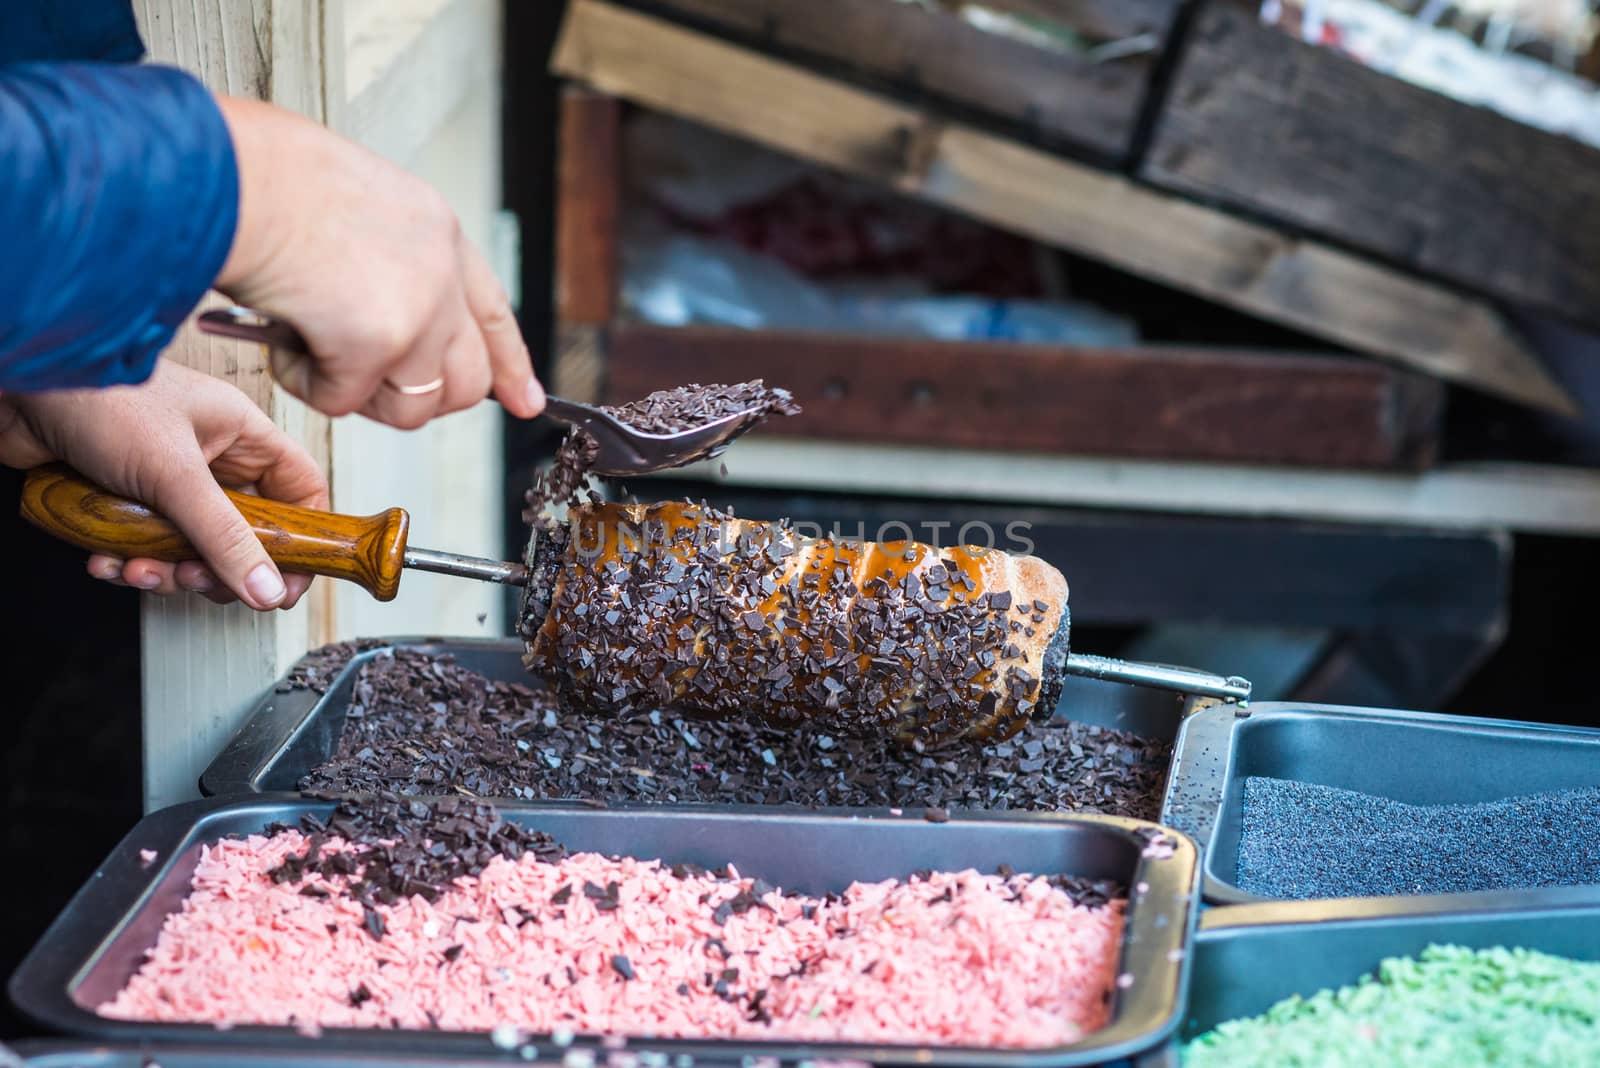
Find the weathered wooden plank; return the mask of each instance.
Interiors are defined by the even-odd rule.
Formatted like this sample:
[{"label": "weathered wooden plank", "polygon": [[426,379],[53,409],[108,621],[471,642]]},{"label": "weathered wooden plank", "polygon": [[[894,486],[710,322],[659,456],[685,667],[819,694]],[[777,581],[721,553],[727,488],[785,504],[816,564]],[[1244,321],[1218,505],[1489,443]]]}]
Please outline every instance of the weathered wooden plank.
[{"label": "weathered wooden plank", "polygon": [[717,481],[766,489],[788,488],[834,493],[911,496],[1187,514],[1305,519],[1474,530],[1496,529],[1600,538],[1600,471],[1567,466],[1488,462],[1447,462],[1420,473],[1348,470],[1057,455],[777,437],[764,428],[743,439],[725,457],[631,481],[634,492],[681,496],[670,484],[678,480]]},{"label": "weathered wooden plank", "polygon": [[[1128,159],[1155,55],[1158,54],[1177,7],[1175,0],[1144,0],[1138,13],[1144,17],[1110,19],[1107,4],[1033,4],[1030,7],[1049,10],[1052,21],[1075,26],[1071,16],[1081,13],[1095,25],[1096,37],[1109,28],[1129,29],[1136,24],[1147,28],[1127,36],[1149,35],[1149,48],[1118,59],[1096,62],[1085,54],[1052,48],[986,30],[963,19],[954,11],[886,0],[652,0],[652,6],[691,17],[761,47],[775,47],[808,58],[819,58],[880,83],[914,92],[920,97],[999,117],[1036,133],[1043,141],[1075,145],[1118,160]],[[1017,13],[1040,17],[1044,10]]]},{"label": "weathered wooden plank", "polygon": [[1095,44],[1119,41],[1147,34],[1166,34],[1181,3],[1171,0],[983,0],[981,7],[1006,14],[1057,23],[1071,27]]},{"label": "weathered wooden plank", "polygon": [[919,111],[671,24],[593,0],[578,0],[571,7],[552,61],[556,71],[650,107],[700,122],[825,166],[873,180],[965,214],[1340,344],[1529,405],[1570,414],[1577,406],[1489,305],[1325,245],[1295,237],[960,125],[943,123]]},{"label": "weathered wooden plank", "polygon": [[1212,4],[1197,15],[1141,175],[1155,185],[1248,210],[1506,302],[1546,311],[1588,324],[1600,324],[1600,150],[1397,80],[1332,52],[1299,43],[1230,5]]},{"label": "weathered wooden plank", "polygon": [[[425,544],[479,554],[490,552],[500,539],[508,500],[502,493],[504,414],[498,403],[488,402],[434,421],[420,432],[401,431],[358,417],[335,421],[333,493],[343,510],[363,515],[398,505],[412,513],[414,537]],[[498,166],[500,135],[499,80],[491,71],[413,154],[407,167],[445,197],[460,222],[464,236],[480,249],[487,249],[496,212],[502,202]],[[328,583],[337,590],[340,638],[401,634],[495,635],[505,633],[505,598],[491,585],[408,571],[395,600],[380,604],[353,583]],[[480,31],[492,41],[500,5],[480,5],[471,3],[491,24]]]},{"label": "weathered wooden plank", "polygon": [[[605,369],[605,354],[604,327],[581,324],[558,327],[555,333],[550,392],[563,398],[582,403],[600,403],[602,398]],[[697,374],[676,384],[696,380]]]},{"label": "weathered wooden plank", "polygon": [[618,281],[617,266],[621,171],[620,148],[620,103],[616,98],[570,86],[561,96],[556,197],[556,254],[554,268],[556,316],[560,325],[601,325],[609,322],[615,311]]},{"label": "weathered wooden plank", "polygon": [[[145,808],[153,810],[197,796],[196,777],[238,726],[253,697],[307,648],[332,636],[334,624],[330,584],[322,583],[323,593],[310,595],[293,612],[257,613],[238,605],[220,607],[196,596],[166,599],[146,595],[141,614]],[[327,99],[323,63],[327,29],[341,25],[339,0],[284,0],[237,3],[229,0],[138,0],[134,8],[151,59],[189,68],[216,91],[269,99],[322,120]],[[164,356],[214,375],[240,388],[325,464],[330,461],[331,439],[328,421],[273,386],[265,348],[242,345],[184,329]]]},{"label": "weathered wooden plank", "polygon": [[686,381],[734,381],[755,378],[792,390],[804,411],[768,425],[773,434],[963,448],[1364,468],[1422,467],[1436,454],[1443,388],[1439,383],[1357,357],[1175,347],[1091,348],[690,328],[618,324],[607,335],[605,401],[619,404]]},{"label": "weathered wooden plank", "polygon": [[499,8],[495,0],[389,0],[351,5],[349,21],[345,112],[339,123],[340,131],[392,160],[408,166],[469,98],[482,91],[498,74]]}]

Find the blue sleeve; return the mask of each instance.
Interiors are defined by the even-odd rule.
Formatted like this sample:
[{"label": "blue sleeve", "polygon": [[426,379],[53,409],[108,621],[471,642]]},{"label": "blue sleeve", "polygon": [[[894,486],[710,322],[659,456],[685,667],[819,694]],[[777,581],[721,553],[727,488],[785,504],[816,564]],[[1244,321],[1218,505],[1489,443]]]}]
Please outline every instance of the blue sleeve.
[{"label": "blue sleeve", "polygon": [[56,63],[0,66],[0,392],[100,386],[144,381],[177,328],[215,280],[231,246],[237,221],[238,177],[231,139],[216,102],[198,81],[182,71],[163,67]]}]

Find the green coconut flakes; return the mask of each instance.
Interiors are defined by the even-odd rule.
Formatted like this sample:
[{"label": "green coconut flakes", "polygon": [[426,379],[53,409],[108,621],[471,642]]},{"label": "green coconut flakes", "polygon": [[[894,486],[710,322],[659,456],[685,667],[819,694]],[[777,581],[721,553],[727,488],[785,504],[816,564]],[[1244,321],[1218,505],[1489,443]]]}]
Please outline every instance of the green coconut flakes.
[{"label": "green coconut flakes", "polygon": [[1270,1066],[1274,1068],[1472,1068],[1476,1066],[1561,1067],[1600,1063],[1600,963],[1579,962],[1531,950],[1499,948],[1476,950],[1451,945],[1433,945],[1416,957],[1384,959],[1376,972],[1347,987],[1282,1000],[1260,1016],[1226,1022],[1184,1046],[1183,1068]]}]

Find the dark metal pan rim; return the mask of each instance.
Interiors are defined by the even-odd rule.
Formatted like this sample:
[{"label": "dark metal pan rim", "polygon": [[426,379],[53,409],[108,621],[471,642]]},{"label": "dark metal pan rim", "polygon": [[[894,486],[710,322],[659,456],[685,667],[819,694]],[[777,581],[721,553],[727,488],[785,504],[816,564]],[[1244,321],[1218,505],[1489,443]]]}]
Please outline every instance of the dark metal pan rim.
[{"label": "dark metal pan rim", "polygon": [[[509,659],[517,664],[517,680],[537,687],[540,681],[521,672],[521,643],[519,639],[418,637],[395,636],[370,639],[380,644],[355,654],[325,679],[327,694],[300,687],[285,690],[285,679],[267,690],[252,706],[243,724],[200,775],[200,792],[205,796],[233,796],[295,789],[299,772],[284,771],[307,758],[306,750],[327,750],[314,761],[325,759],[337,744],[332,718],[342,730],[342,709],[335,710],[332,695],[345,691],[363,666],[398,649],[453,656],[469,669]],[[1205,704],[1205,700],[1072,676],[1065,681],[1069,694],[1082,696],[1092,707],[1080,709],[1086,722],[1103,724],[1152,738],[1171,740],[1185,714]]]},{"label": "dark metal pan rim", "polygon": [[[1208,707],[1186,718],[1179,729],[1160,813],[1161,822],[1193,835],[1201,847],[1202,898],[1208,909],[1292,902],[1248,892],[1216,869],[1217,842],[1238,757],[1239,731],[1261,723],[1300,721],[1337,721],[1402,728],[1433,735],[1466,734],[1478,739],[1522,740],[1547,744],[1565,742],[1584,747],[1600,747],[1600,728],[1583,727],[1394,709],[1265,701],[1248,709],[1218,706]],[[1415,901],[1419,911],[1480,905],[1492,908],[1509,894],[1528,908],[1546,900],[1600,901],[1600,885],[1568,886],[1376,897],[1371,900]],[[1194,767],[1203,755],[1211,762],[1204,768]],[[1600,782],[1600,760],[1596,763],[1595,781]],[[1306,900],[1325,902],[1345,899],[1318,898]]]},{"label": "dark metal pan rim", "polygon": [[[784,1040],[630,1039],[628,1048],[723,1063],[743,1057],[767,1057],[781,1060],[847,1060],[889,1065],[990,1066],[997,1068],[1058,1068],[1118,1060],[1167,1041],[1178,1027],[1187,991],[1189,942],[1196,918],[1197,850],[1189,840],[1143,820],[1094,814],[999,812],[952,813],[948,823],[929,825],[918,809],[896,816],[889,809],[791,812],[764,806],[726,806],[710,811],[698,807],[643,804],[602,808],[553,801],[495,805],[505,815],[555,813],[667,823],[688,819],[730,823],[754,820],[790,825],[860,821],[943,828],[977,823],[1096,828],[1142,848],[1139,830],[1153,827],[1171,835],[1174,856],[1159,860],[1140,855],[1133,881],[1150,887],[1143,895],[1131,892],[1118,970],[1144,972],[1107,1025],[1071,1046],[1042,1049],[1007,1049]],[[259,826],[332,806],[297,794],[259,794],[248,797],[190,802],[148,816],[127,835],[14,974],[8,987],[13,1003],[26,1015],[55,1032],[114,1042],[209,1042],[232,1047],[268,1044],[289,1050],[316,1050],[325,1041],[344,1051],[440,1051],[494,1055],[487,1033],[325,1027],[317,1040],[285,1027],[244,1025],[222,1031],[209,1024],[153,1024],[104,1018],[79,1004],[73,994],[93,971],[102,953],[150,903],[170,868],[200,844],[222,836],[206,819],[233,816],[259,822]],[[136,893],[112,894],[106,873],[139,874]],[[73,930],[67,919],[88,911],[92,928]],[[542,1052],[556,1050],[550,1035],[528,1038]],[[599,1036],[581,1036],[573,1045],[598,1049]],[[146,868],[138,859],[144,848],[159,854]]]}]

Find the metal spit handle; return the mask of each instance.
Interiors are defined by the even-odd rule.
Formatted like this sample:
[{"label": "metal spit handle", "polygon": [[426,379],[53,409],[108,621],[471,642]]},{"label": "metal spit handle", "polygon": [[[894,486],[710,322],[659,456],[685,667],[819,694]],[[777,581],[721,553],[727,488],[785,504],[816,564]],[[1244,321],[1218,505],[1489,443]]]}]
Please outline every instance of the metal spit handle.
[{"label": "metal spit handle", "polygon": [[1065,670],[1070,674],[1203,696],[1215,697],[1230,701],[1245,702],[1250,698],[1252,686],[1249,680],[1235,676],[1226,677],[1190,668],[1127,661],[1087,654],[1069,654]]}]

